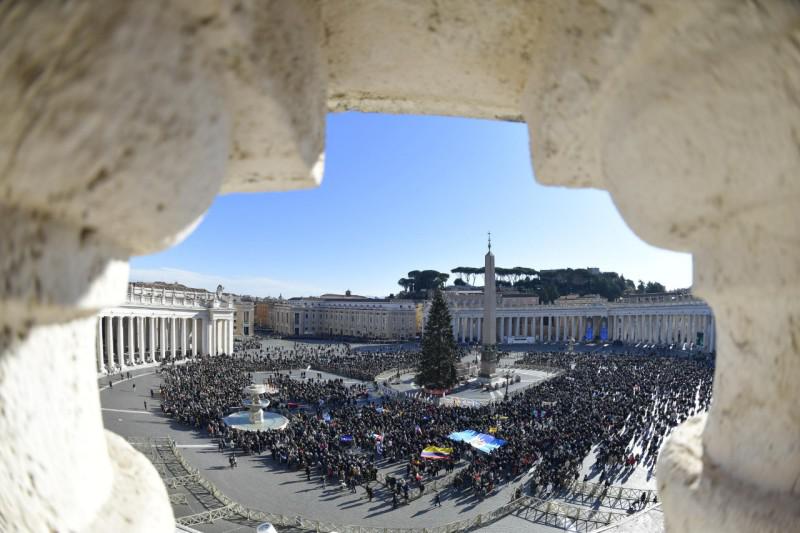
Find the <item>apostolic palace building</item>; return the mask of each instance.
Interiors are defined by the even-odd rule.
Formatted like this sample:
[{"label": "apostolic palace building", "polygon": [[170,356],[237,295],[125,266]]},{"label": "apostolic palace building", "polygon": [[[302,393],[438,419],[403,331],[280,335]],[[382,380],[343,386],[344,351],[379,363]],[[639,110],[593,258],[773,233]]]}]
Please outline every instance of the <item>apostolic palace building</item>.
[{"label": "apostolic palace building", "polygon": [[272,329],[279,334],[289,336],[328,337],[354,337],[370,339],[393,340],[413,339],[419,332],[421,306],[412,300],[369,298],[350,294],[348,290],[344,295],[336,294],[327,294],[314,298],[293,298],[276,302],[270,315]]}]

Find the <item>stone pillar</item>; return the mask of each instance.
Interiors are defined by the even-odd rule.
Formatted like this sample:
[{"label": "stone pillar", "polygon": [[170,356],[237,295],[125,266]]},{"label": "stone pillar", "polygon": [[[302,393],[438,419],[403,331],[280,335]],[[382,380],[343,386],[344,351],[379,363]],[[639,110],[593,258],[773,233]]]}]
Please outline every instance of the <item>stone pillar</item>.
[{"label": "stone pillar", "polygon": [[109,316],[104,317],[105,323],[105,334],[106,356],[106,365],[109,372],[113,372],[115,363],[114,358],[114,350],[112,324],[113,317]]},{"label": "stone pillar", "polygon": [[133,335],[133,317],[129,315],[128,320],[128,356],[131,365],[136,365],[136,357],[135,352],[136,344],[135,339]]},{"label": "stone pillar", "polygon": [[211,357],[217,355],[216,348],[216,337],[215,333],[216,321],[213,316],[208,319],[206,330],[207,352]]},{"label": "stone pillar", "polygon": [[233,353],[234,341],[234,323],[232,318],[226,322],[228,322],[227,338],[228,340],[227,351],[228,355]]},{"label": "stone pillar", "polygon": [[103,354],[102,329],[102,318],[100,315],[96,320],[96,327],[95,336],[96,340],[95,347],[96,365],[96,369],[98,373],[104,373]]},{"label": "stone pillar", "polygon": [[121,372],[125,368],[124,349],[124,340],[123,317],[120,316],[116,318],[114,330],[116,334],[115,338],[116,350],[116,361]]},{"label": "stone pillar", "polygon": [[178,319],[175,317],[171,317],[169,319],[170,338],[170,350],[172,359],[175,360],[177,359],[176,352],[177,354],[176,346],[177,348],[177,325]]},{"label": "stone pillar", "polygon": [[[800,193],[798,135],[800,128],[800,58],[797,33],[800,7],[796,2],[734,3],[719,1],[656,5],[645,20],[621,7],[609,16],[606,28],[619,38],[615,45],[619,54],[595,54],[605,37],[559,38],[585,51],[579,67],[560,57],[549,62],[548,74],[529,77],[524,102],[537,178],[549,184],[598,187],[609,190],[615,205],[632,230],[650,245],[693,253],[693,292],[714,308],[718,343],[714,383],[714,400],[709,413],[693,417],[675,429],[661,448],[656,475],[667,531],[689,533],[796,532],[800,519],[798,500],[800,472],[800,386],[800,210],[796,209]],[[613,135],[624,124],[625,135]],[[591,77],[592,83],[575,81]]]},{"label": "stone pillar", "polygon": [[190,319],[190,336],[191,354],[193,357],[201,354],[199,347],[200,345],[200,338],[199,334],[200,330],[199,323],[199,319],[195,317]]},{"label": "stone pillar", "polygon": [[672,325],[673,319],[672,321],[672,316],[671,314],[666,316],[666,329],[667,341],[668,343],[672,343],[672,334],[673,332]]},{"label": "stone pillar", "polygon": [[135,316],[136,340],[136,352],[142,364],[145,360],[144,341],[144,318],[140,316],[136,317]]},{"label": "stone pillar", "polygon": [[180,318],[181,330],[181,353],[182,359],[186,359],[189,355],[188,340],[188,328],[190,319],[186,318]]},{"label": "stone pillar", "polygon": [[158,317],[158,352],[160,356],[159,361],[165,360],[166,356],[167,335],[166,332],[166,317]]}]

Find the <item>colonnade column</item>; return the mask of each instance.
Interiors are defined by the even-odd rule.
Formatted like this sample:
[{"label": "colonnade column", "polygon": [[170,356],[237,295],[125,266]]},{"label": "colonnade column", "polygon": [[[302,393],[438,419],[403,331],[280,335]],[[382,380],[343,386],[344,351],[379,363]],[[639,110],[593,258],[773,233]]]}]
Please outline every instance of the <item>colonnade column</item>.
[{"label": "colonnade column", "polygon": [[98,318],[95,330],[96,336],[96,362],[97,372],[100,373],[104,371],[103,358],[102,326],[102,317],[98,317]]},{"label": "colonnade column", "polygon": [[177,333],[176,329],[178,320],[175,316],[169,319],[170,335],[169,334],[170,343],[170,354],[172,359],[175,360],[176,358],[176,345]]},{"label": "colonnade column", "polygon": [[135,317],[136,337],[136,352],[141,362],[144,363],[145,359],[144,344],[144,317]]},{"label": "colonnade column", "polygon": [[159,361],[165,360],[166,356],[166,321],[164,317],[158,317],[159,325],[159,334],[158,334],[160,358]]},{"label": "colonnade column", "polygon": [[227,350],[228,354],[232,354],[234,345],[234,323],[232,318],[228,322],[228,345]]},{"label": "colonnade column", "polygon": [[129,355],[129,365],[135,365],[134,346],[134,326],[133,322],[134,318],[130,315],[127,319],[127,351]]},{"label": "colonnade column", "polygon": [[[113,328],[115,332],[116,356],[116,362],[121,371],[124,366],[124,358],[123,353],[124,349],[123,340],[123,336],[122,317],[116,317],[116,322]],[[110,319],[114,322],[114,316]]]},{"label": "colonnade column", "polygon": [[208,328],[208,353],[213,356],[217,356],[217,342],[216,319],[212,317],[209,319]]},{"label": "colonnade column", "polygon": [[190,319],[191,325],[191,350],[192,356],[200,355],[200,334],[199,319],[195,317]]},{"label": "colonnade column", "polygon": [[181,355],[184,359],[188,357],[189,350],[188,349],[188,332],[189,318],[180,318],[181,326]]},{"label": "colonnade column", "polygon": [[114,364],[114,350],[113,343],[112,320],[113,319],[110,316],[104,317],[105,323],[105,336],[106,354],[106,358],[105,362],[107,370],[111,371]]},{"label": "colonnade column", "polygon": [[149,337],[147,340],[147,350],[150,357],[150,362],[156,362],[157,358],[157,342],[156,317],[152,316],[147,317]]}]

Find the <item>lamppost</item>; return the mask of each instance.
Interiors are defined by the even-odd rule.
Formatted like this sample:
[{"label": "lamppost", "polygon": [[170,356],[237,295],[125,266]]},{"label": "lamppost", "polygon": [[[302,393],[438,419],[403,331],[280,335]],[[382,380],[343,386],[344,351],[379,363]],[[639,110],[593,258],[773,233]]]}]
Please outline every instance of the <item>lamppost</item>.
[{"label": "lamppost", "polygon": [[505,389],[504,400],[506,400],[508,396],[508,392],[510,379],[514,372],[509,369],[507,369],[504,374],[505,380],[506,378]]}]

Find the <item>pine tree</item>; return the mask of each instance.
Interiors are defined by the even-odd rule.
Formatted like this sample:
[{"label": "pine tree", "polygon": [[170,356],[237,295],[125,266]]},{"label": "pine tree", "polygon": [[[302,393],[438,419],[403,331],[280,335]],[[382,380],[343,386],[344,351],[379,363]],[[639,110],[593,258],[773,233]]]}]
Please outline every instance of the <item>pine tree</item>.
[{"label": "pine tree", "polygon": [[422,339],[422,351],[416,381],[419,385],[435,389],[449,389],[457,382],[455,365],[457,361],[456,345],[452,330],[450,313],[441,291],[437,290],[434,295],[431,308]]}]

